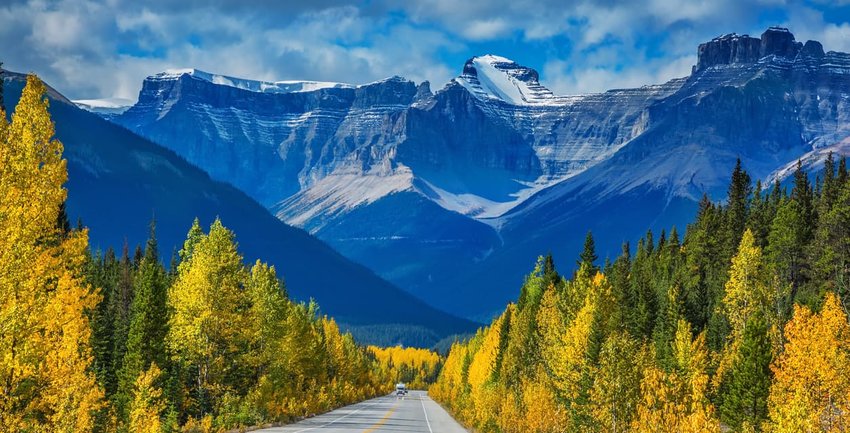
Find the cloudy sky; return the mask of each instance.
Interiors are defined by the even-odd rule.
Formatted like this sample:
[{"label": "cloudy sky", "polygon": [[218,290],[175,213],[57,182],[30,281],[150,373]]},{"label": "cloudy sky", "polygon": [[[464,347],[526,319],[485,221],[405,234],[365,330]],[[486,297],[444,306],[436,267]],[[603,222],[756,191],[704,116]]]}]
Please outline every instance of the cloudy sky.
[{"label": "cloudy sky", "polygon": [[0,58],[10,70],[37,73],[71,99],[117,97],[135,99],[144,77],[169,68],[196,68],[232,76],[268,80],[301,79],[363,83],[398,74],[417,81],[430,80],[434,91],[458,74],[467,58],[493,52],[539,70],[542,83],[561,94],[581,93],[660,82],[689,73],[699,43],[721,34],[733,32],[759,35],[769,24],[789,27],[799,40],[819,39],[827,50],[850,51],[850,0],[698,0],[683,2],[668,0],[370,0],[359,2],[339,0],[270,1],[256,0],[90,0],[5,0],[0,3]]}]

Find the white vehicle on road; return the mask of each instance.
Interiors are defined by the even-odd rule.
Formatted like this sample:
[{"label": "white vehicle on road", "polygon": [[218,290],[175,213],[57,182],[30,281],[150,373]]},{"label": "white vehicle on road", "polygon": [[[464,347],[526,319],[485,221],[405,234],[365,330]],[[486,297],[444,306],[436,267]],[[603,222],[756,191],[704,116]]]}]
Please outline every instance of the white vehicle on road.
[{"label": "white vehicle on road", "polygon": [[396,395],[398,396],[402,396],[406,395],[408,391],[407,392],[406,386],[405,384],[400,382],[396,386]]}]

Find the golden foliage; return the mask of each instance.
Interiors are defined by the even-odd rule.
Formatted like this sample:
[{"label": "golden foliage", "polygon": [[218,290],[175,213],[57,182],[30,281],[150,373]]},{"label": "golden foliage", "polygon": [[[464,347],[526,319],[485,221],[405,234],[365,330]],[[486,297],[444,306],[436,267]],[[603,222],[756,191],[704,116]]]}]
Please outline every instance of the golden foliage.
[{"label": "golden foliage", "polygon": [[368,345],[367,349],[376,359],[379,367],[391,383],[404,382],[409,389],[426,389],[429,383],[435,380],[441,357],[436,353],[428,349],[395,347],[382,348]]},{"label": "golden foliage", "polygon": [[162,423],[160,418],[162,413],[165,408],[165,404],[162,398],[162,391],[157,387],[156,382],[160,379],[161,371],[155,363],[146,371],[142,372],[136,380],[133,399],[130,410],[129,433],[160,433]]},{"label": "golden foliage", "polygon": [[627,334],[619,332],[610,336],[601,347],[599,365],[594,375],[594,381],[590,394],[591,414],[600,432],[613,433],[629,431],[632,418],[640,396],[640,386],[645,369],[650,366],[652,361],[649,349],[641,345]]},{"label": "golden foliage", "polygon": [[807,307],[795,306],[793,318],[785,327],[786,344],[783,352],[772,367],[775,376],[768,401],[770,430],[777,433],[796,432],[845,432],[850,430],[850,326],[836,296],[828,293],[821,312],[815,315]]},{"label": "golden foliage", "polygon": [[49,116],[44,84],[34,76],[29,76],[11,123],[7,124],[5,114],[0,110],[0,244],[0,388],[0,424],[8,431],[84,432],[93,430],[93,413],[102,406],[103,394],[89,369],[92,359],[90,344],[91,330],[85,313],[97,304],[101,295],[82,280],[82,268],[87,252],[88,235],[85,230],[65,234],[59,232],[56,221],[67,193],[62,186],[67,177],[66,165],[62,157],[62,144],[53,138],[54,128]]},{"label": "golden foliage", "polygon": [[641,397],[632,426],[633,431],[642,433],[657,432],[698,432],[703,433],[720,432],[720,424],[714,413],[714,407],[708,400],[706,394],[709,379],[706,370],[708,353],[705,344],[705,338],[703,333],[692,340],[690,325],[685,320],[679,320],[674,345],[675,370],[668,373],[655,366],[646,368],[641,386]]}]

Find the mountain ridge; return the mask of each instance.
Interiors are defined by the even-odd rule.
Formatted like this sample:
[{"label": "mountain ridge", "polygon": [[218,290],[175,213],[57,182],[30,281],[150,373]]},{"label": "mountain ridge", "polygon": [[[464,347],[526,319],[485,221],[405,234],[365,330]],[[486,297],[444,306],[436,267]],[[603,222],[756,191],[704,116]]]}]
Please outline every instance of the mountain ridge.
[{"label": "mountain ridge", "polygon": [[[280,218],[308,230],[344,254],[433,303],[460,313],[447,298],[456,288],[457,274],[485,268],[504,253],[518,264],[507,267],[508,258],[493,273],[506,281],[491,279],[489,285],[512,286],[536,255],[552,250],[568,257],[586,228],[607,227],[585,214],[598,205],[613,213],[612,223],[629,210],[612,202],[623,196],[631,206],[653,206],[636,213],[646,216],[598,243],[603,253],[619,250],[618,242],[636,238],[638,226],[686,220],[679,215],[692,211],[702,193],[719,199],[737,157],[760,179],[809,151],[834,145],[849,135],[850,55],[828,51],[814,41],[799,43],[787,29],[770,28],[758,38],[728,34],[701,44],[692,75],[658,84],[577,96],[557,96],[540,84],[537,72],[498,55],[475,56],[466,61],[460,75],[435,92],[402,78],[350,89],[326,88],[313,91],[270,95],[178,78],[168,82],[144,82],[138,104],[113,120],[170,148],[256,198]],[[469,293],[487,290],[484,285],[468,281],[476,288]],[[498,305],[511,297],[499,293]],[[186,129],[198,124],[200,132]]]},{"label": "mountain ridge", "polygon": [[[239,248],[247,263],[259,259],[276,266],[279,274],[286,282],[288,291],[298,301],[317,299],[323,313],[332,315],[343,324],[352,328],[402,324],[419,328],[418,334],[430,334],[429,341],[408,339],[396,331],[394,340],[380,343],[430,346],[448,335],[473,330],[476,324],[436,310],[378,277],[370,270],[347,259],[322,242],[302,230],[284,224],[244,193],[225,183],[212,180],[206,172],[190,164],[177,154],[138,136],[126,129],[80,109],[54,89],[48,86],[49,108],[56,127],[56,136],[64,145],[69,172],[67,209],[72,222],[79,217],[90,230],[90,243],[93,249],[118,248],[126,242],[132,245],[143,244],[152,218],[156,219],[158,243],[166,258],[181,247],[193,219],[197,216],[206,227],[217,217],[235,233]],[[25,75],[6,72],[3,78],[7,111],[11,113],[25,82]]]}]

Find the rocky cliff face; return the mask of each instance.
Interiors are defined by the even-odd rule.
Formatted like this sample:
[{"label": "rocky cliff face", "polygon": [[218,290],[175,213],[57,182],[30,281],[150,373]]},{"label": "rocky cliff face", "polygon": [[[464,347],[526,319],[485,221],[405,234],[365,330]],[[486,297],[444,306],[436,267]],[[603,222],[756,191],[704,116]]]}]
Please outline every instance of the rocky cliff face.
[{"label": "rocky cliff face", "polygon": [[[469,313],[457,296],[461,287],[470,289],[469,300],[486,287],[494,293],[491,305],[497,307],[512,296],[519,277],[540,253],[552,250],[567,264],[588,227],[606,233],[599,244],[602,254],[650,226],[686,220],[695,202],[705,192],[720,200],[736,157],[740,157],[755,177],[767,177],[776,169],[815,149],[826,149],[850,136],[850,54],[826,52],[818,42],[798,43],[787,29],[770,28],[758,38],[729,34],[700,45],[691,76],[656,85],[577,96],[557,96],[541,84],[537,72],[500,56],[486,55],[467,60],[459,76],[433,94],[427,82],[419,85],[399,77],[359,86],[331,83],[290,82],[262,83],[191,71],[161,74],[146,79],[138,104],[114,120],[168,147],[210,172],[213,177],[231,182],[262,202],[283,220],[305,228],[391,280],[444,307]],[[462,280],[472,267],[481,271],[478,278]],[[487,305],[469,306],[486,312]]]},{"label": "rocky cliff face", "polygon": [[774,56],[779,59],[790,62],[796,61],[798,56],[804,58],[822,58],[824,54],[822,45],[816,41],[807,41],[805,45],[796,41],[794,36],[788,29],[779,27],[771,27],[764,32],[759,39],[746,35],[728,34],[699,45],[698,52],[698,62],[693,71],[695,73],[710,67],[720,65],[753,64],[770,56]]}]

